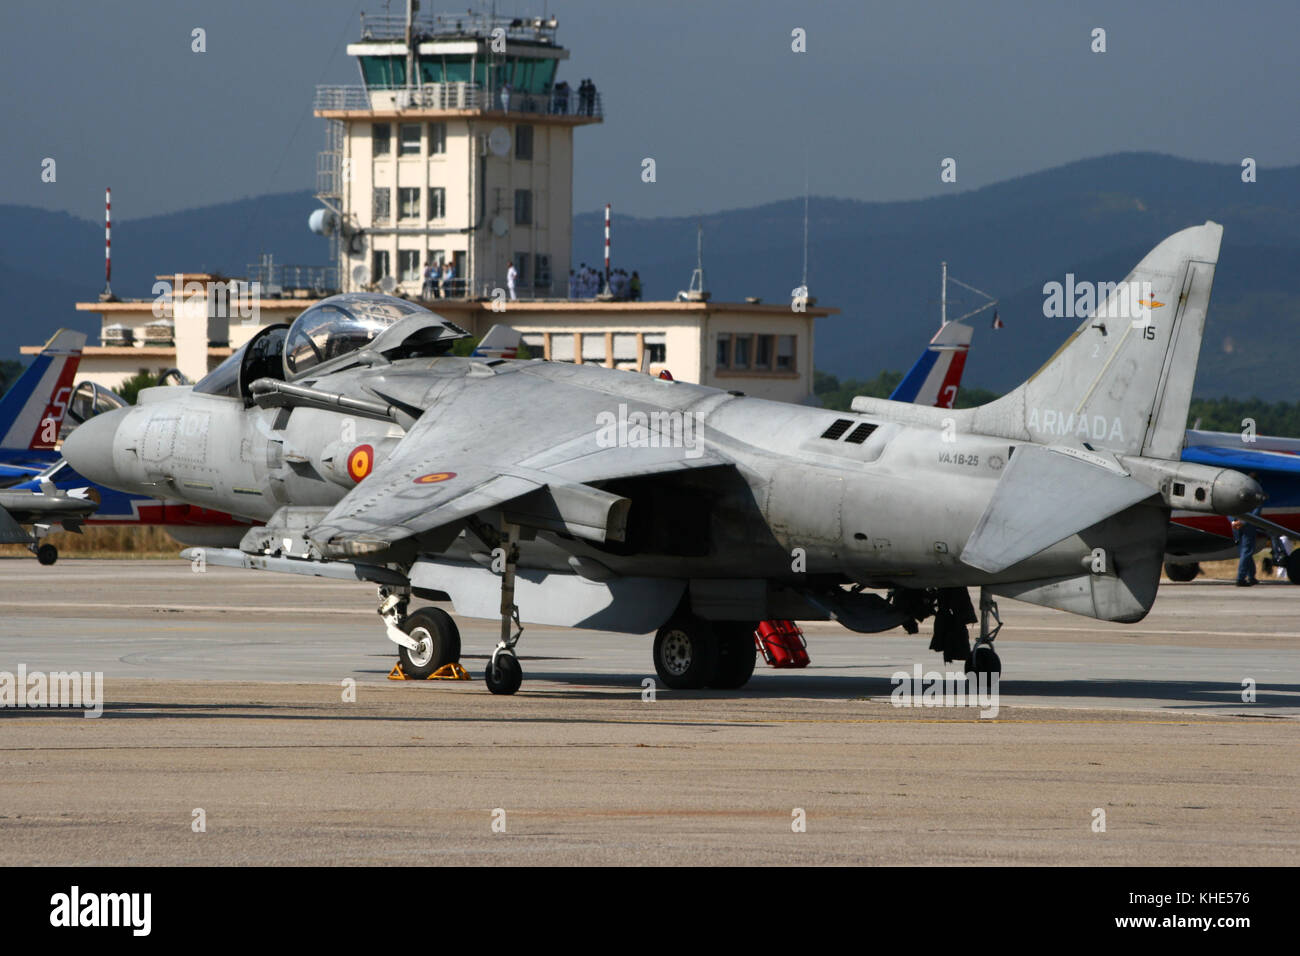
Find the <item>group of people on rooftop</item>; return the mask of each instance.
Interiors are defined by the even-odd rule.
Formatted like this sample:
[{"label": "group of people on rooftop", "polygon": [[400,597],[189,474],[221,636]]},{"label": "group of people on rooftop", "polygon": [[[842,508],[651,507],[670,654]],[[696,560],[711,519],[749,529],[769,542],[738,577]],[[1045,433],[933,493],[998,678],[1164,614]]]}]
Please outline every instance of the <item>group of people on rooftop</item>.
[{"label": "group of people on rooftop", "polygon": [[[568,287],[568,299],[584,299],[595,298],[606,291],[605,278],[601,272],[591,268],[584,261],[577,270],[570,269]],[[642,291],[641,280],[637,271],[633,271],[630,275],[624,269],[614,269],[609,273],[607,290],[613,299],[637,301],[641,299]]]}]

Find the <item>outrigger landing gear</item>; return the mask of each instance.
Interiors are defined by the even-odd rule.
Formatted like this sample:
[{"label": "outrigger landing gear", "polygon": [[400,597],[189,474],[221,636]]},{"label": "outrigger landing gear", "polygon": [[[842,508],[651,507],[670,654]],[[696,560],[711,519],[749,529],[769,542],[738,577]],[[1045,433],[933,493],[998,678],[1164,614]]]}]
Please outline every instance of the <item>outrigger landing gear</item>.
[{"label": "outrigger landing gear", "polygon": [[493,694],[512,695],[521,687],[522,671],[514,649],[523,631],[514,599],[515,575],[519,556],[518,545],[519,526],[503,521],[503,533],[498,544],[504,555],[504,564],[501,587],[501,637],[486,669],[485,678],[488,688]]},{"label": "outrigger landing gear", "polygon": [[1000,660],[993,647],[993,643],[1002,627],[997,605],[985,588],[981,588],[979,605],[980,625],[980,633],[972,649],[967,665],[967,674],[988,676],[1001,673]]}]

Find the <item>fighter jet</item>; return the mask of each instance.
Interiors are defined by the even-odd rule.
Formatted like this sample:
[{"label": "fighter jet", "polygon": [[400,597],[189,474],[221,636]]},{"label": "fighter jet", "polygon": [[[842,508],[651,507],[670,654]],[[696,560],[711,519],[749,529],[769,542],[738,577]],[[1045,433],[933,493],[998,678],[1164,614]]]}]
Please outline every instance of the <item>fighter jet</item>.
[{"label": "fighter jet", "polygon": [[[409,676],[424,676],[459,657],[461,639],[450,616],[437,607],[409,611],[410,600],[450,601],[462,616],[500,618],[501,632],[484,677],[492,693],[514,693],[523,679],[515,648],[527,621],[638,634],[653,631],[655,671],[669,688],[740,687],[754,670],[753,624],[765,619],[833,620],[867,634],[936,617],[935,647],[976,674],[999,672],[997,597],[1007,596],[1107,621],[1140,621],[1155,601],[1171,508],[1221,515],[1247,513],[1262,500],[1258,484],[1234,470],[1178,461],[1222,230],[1209,222],[1171,235],[1152,250],[1036,374],[1006,397],[975,409],[955,410],[858,397],[851,414],[763,400],[733,392],[583,364],[456,357],[449,352],[468,333],[414,303],[372,294],[337,295],[309,307],[289,326],[269,326],[193,388],[144,390],[137,406],[91,418],[67,439],[63,452],[80,474],[114,488],[171,497],[265,521],[235,548],[202,551],[207,563],[365,580],[379,585],[379,612]],[[979,587],[979,635],[970,647],[965,625],[977,619],[966,588]]]},{"label": "fighter jet", "polygon": [[[43,538],[56,528],[79,533],[85,521],[99,505],[99,495],[91,488],[81,488],[68,491],[56,488],[47,481],[39,490],[0,489],[0,543],[25,543],[42,565],[53,565],[59,556],[56,547],[48,543],[41,543]],[[23,529],[24,524],[32,527],[31,533]]]}]

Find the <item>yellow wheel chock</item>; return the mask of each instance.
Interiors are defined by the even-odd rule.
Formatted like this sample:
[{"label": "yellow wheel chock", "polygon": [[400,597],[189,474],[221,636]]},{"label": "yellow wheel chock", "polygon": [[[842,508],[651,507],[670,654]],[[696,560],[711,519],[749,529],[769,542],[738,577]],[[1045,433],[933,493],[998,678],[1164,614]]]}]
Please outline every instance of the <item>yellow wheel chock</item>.
[{"label": "yellow wheel chock", "polygon": [[[444,680],[467,681],[473,679],[458,662],[451,662],[441,667],[425,679],[430,680]],[[388,680],[419,680],[405,674],[399,661],[388,674]]]}]

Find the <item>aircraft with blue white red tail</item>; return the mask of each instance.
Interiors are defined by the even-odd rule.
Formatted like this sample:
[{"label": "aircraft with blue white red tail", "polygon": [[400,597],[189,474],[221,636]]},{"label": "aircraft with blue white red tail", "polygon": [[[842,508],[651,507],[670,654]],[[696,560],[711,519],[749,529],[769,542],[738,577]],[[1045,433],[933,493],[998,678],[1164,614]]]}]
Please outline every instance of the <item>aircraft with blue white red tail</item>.
[{"label": "aircraft with blue white red tail", "polygon": [[85,333],[61,328],[46,344],[30,365],[0,400],[0,485],[8,485],[35,475],[60,458],[56,450],[86,338]]}]

